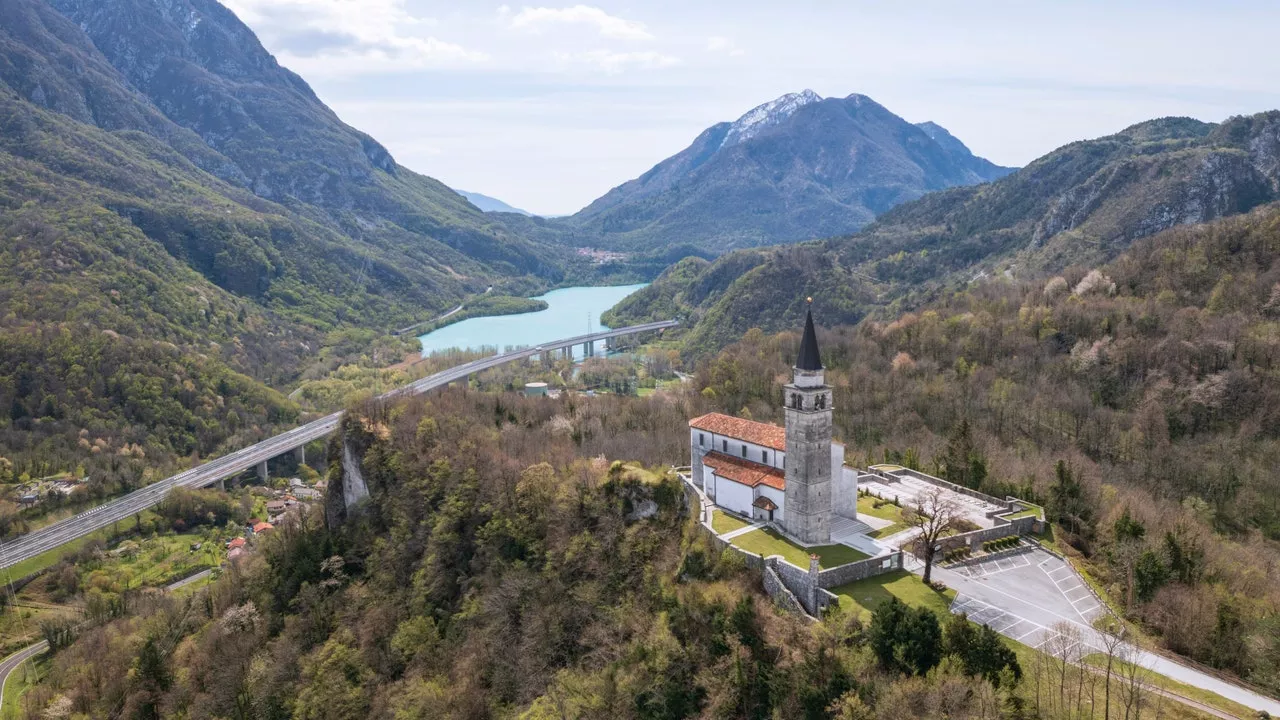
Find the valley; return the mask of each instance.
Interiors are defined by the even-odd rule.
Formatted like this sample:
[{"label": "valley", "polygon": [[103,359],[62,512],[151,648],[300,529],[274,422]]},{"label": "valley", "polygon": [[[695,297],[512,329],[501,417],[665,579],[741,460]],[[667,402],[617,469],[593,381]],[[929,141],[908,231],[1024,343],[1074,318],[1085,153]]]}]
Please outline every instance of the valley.
[{"label": "valley", "polygon": [[[1243,717],[1280,712],[1280,110],[1241,81],[1212,94],[1164,85],[1035,82],[1037,93],[1077,93],[1054,114],[992,102],[1010,83],[928,75],[975,72],[998,55],[1080,74],[1092,59],[1052,62],[1053,48],[951,47],[917,17],[908,54],[870,11],[840,48],[884,56],[841,65],[812,55],[843,8],[823,7],[795,47],[730,39],[693,10],[679,12],[679,34],[656,7],[453,7],[427,18],[418,4],[185,0],[5,0],[0,7],[0,564],[1,716],[34,720],[624,719],[1035,720]],[[1231,95],[1249,99],[1195,119],[1168,97]],[[1113,55],[1158,31],[1114,22],[1088,24],[1126,30]],[[519,208],[562,208],[589,181],[599,188],[554,218]],[[779,34],[813,8],[770,13]],[[626,172],[599,142],[623,137]],[[341,118],[375,122],[387,145]],[[747,4],[731,13],[745,27],[758,21]],[[978,37],[965,20],[947,35]],[[538,183],[510,179],[538,168]]]}]

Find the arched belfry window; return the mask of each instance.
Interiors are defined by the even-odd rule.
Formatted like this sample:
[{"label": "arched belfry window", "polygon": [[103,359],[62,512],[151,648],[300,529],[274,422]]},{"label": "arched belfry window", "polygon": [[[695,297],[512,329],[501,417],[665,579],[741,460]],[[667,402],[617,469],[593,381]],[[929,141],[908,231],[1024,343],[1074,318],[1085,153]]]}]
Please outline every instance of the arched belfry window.
[{"label": "arched belfry window", "polygon": [[826,405],[826,398],[825,394],[819,394],[816,398],[816,407],[819,409],[825,409]]},{"label": "arched belfry window", "polygon": [[791,397],[791,407],[794,409],[801,409],[801,395],[798,393],[793,393]]}]

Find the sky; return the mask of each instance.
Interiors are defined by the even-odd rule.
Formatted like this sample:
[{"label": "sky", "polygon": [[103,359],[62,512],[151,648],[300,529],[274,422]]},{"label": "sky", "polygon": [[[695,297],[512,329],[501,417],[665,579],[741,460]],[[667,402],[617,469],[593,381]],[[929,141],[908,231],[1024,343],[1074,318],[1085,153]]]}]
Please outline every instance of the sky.
[{"label": "sky", "polygon": [[1280,107],[1280,44],[1273,41],[1280,22],[1280,3],[1259,1],[1003,2],[864,1],[605,2],[535,5],[423,0],[222,0],[247,23],[282,64],[300,74],[345,121],[379,139],[403,165],[459,188],[492,196],[541,215],[569,214],[684,148],[704,129],[785,93],[809,88],[826,97],[863,93],[911,122],[936,121],[980,155],[1000,164],[1020,166],[1071,141],[1109,134],[1146,119],[1179,114],[1211,121]]}]

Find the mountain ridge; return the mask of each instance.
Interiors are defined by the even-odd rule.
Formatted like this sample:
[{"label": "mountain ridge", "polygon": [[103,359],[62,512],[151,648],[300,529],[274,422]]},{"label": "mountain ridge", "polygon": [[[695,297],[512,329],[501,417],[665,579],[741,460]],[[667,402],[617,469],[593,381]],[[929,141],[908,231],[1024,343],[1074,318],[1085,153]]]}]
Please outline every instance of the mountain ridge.
[{"label": "mountain ridge", "polygon": [[686,319],[688,349],[719,348],[757,324],[766,331],[786,329],[800,321],[804,296],[813,296],[832,324],[854,324],[877,309],[913,307],[945,288],[983,278],[1098,264],[1124,251],[1133,241],[1172,228],[1240,214],[1280,198],[1280,110],[1210,124],[1189,118],[1161,118],[1133,125],[1113,135],[1071,143],[990,184],[950,188],[895,207],[857,233],[791,246],[736,251],[696,270],[686,266],[661,278],[604,315],[606,322],[639,322],[657,310]]},{"label": "mountain ridge", "polygon": [[752,246],[799,241],[854,231],[872,221],[877,214],[931,190],[991,180],[1010,171],[973,156],[960,142],[942,144],[864,95],[853,94],[843,98],[823,98],[807,89],[761,104],[731,122],[718,123],[701,132],[687,148],[663,161],[635,179],[619,185],[565,221],[574,242],[624,250],[648,249],[678,239],[717,252]]}]

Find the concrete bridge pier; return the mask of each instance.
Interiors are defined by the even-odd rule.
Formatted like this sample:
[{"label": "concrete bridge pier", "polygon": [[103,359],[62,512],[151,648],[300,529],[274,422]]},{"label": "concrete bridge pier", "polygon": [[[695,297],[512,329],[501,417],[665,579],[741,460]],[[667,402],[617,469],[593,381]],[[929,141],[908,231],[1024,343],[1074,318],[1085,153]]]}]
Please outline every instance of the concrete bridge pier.
[{"label": "concrete bridge pier", "polygon": [[219,489],[224,492],[226,491],[226,477],[218,479],[218,483]]},{"label": "concrete bridge pier", "polygon": [[267,463],[268,462],[264,460],[257,465],[257,473],[259,477],[264,483],[268,482],[269,478]]},{"label": "concrete bridge pier", "polygon": [[584,345],[584,357],[594,357],[594,341],[587,341]]},{"label": "concrete bridge pier", "polygon": [[298,447],[294,449],[296,459],[299,466],[307,464],[306,463],[305,445],[303,445]]}]

